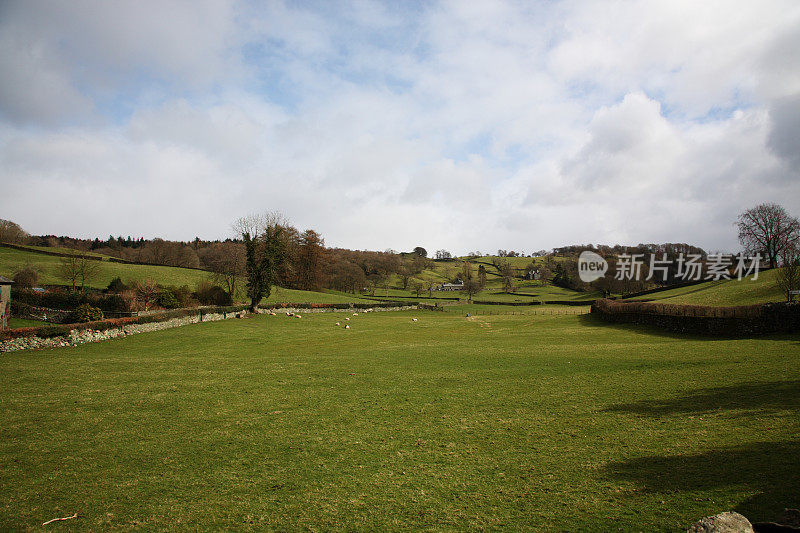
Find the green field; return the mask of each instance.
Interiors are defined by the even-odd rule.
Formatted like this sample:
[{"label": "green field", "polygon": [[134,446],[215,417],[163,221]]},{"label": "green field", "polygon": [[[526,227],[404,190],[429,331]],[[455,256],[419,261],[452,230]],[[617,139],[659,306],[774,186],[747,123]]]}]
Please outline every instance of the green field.
[{"label": "green field", "polygon": [[759,274],[756,280],[745,278],[741,281],[735,280],[725,280],[715,281],[649,294],[631,300],[650,299],[665,303],[717,306],[737,306],[786,301],[786,297],[778,288],[776,284],[777,270],[769,270]]},{"label": "green field", "polygon": [[[179,286],[188,285],[193,290],[200,281],[210,279],[210,273],[201,270],[152,265],[141,265],[104,262],[98,262],[99,268],[98,275],[89,286],[100,289],[107,287],[112,279],[119,277],[126,283],[133,281],[150,278],[165,286]],[[0,247],[0,274],[10,279],[18,269],[31,265],[40,272],[39,284],[63,284],[64,280],[58,277],[59,257],[3,247]],[[290,303],[345,303],[370,301],[338,293],[303,291],[274,287],[270,296],[261,303],[292,302]]]},{"label": "green field", "polygon": [[[165,266],[116,263],[102,261],[98,263],[98,273],[96,277],[88,286],[95,288],[106,288],[112,279],[119,277],[126,282],[152,278],[162,285],[173,285],[177,286],[188,285],[193,288],[202,280],[208,279],[209,273],[205,271]],[[17,270],[29,265],[35,268],[40,274],[39,283],[44,284],[66,284],[64,280],[59,277],[58,272],[61,257],[14,249],[4,247],[0,247],[0,275],[11,278]]]},{"label": "green field", "polygon": [[0,354],[0,530],[38,529],[45,520],[79,514],[77,519],[51,525],[46,529],[241,530],[451,530],[484,529],[576,531],[636,530],[681,531],[700,517],[734,509],[754,521],[774,519],[785,507],[800,507],[800,335],[734,340],[687,337],[631,326],[607,326],[587,316],[501,315],[465,317],[460,307],[444,312],[369,313],[351,317],[349,330],[333,326],[345,314],[309,314],[300,319],[264,316],[195,325],[73,348]]}]

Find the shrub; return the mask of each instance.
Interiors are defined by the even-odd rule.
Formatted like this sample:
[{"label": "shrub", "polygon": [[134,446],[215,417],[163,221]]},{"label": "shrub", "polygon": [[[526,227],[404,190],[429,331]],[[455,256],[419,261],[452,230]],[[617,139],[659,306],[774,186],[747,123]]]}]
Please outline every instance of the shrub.
[{"label": "shrub", "polygon": [[209,283],[204,281],[199,283],[195,296],[201,304],[206,305],[227,306],[232,304],[232,300],[229,294],[221,287],[217,285],[212,285]]},{"label": "shrub", "polygon": [[105,292],[118,294],[127,290],[128,286],[122,281],[120,277],[115,277],[109,284]]},{"label": "shrub", "polygon": [[103,319],[103,313],[101,309],[87,304],[82,304],[71,314],[71,320],[76,323],[97,321]]},{"label": "shrub", "polygon": [[180,307],[180,303],[171,290],[167,289],[161,289],[158,294],[156,301],[158,305],[166,309],[174,309]]},{"label": "shrub", "polygon": [[37,285],[39,274],[32,266],[26,266],[25,267],[17,271],[13,277],[13,281],[16,287],[29,289]]},{"label": "shrub", "polygon": [[109,294],[97,301],[99,307],[103,310],[104,313],[112,313],[127,312],[131,310],[128,301],[120,294]]}]

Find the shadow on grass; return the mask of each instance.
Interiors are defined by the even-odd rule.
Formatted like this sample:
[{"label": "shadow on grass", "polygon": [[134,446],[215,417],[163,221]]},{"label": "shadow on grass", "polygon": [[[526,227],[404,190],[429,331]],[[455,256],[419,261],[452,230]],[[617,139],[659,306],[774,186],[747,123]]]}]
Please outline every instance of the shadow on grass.
[{"label": "shadow on grass", "polygon": [[647,325],[609,322],[600,318],[595,314],[588,313],[580,316],[579,320],[582,326],[589,327],[612,329],[631,333],[646,334],[654,336],[675,339],[697,341],[715,341],[737,339],[739,337],[731,337],[715,336],[673,332],[653,326]]},{"label": "shadow on grass", "polygon": [[710,335],[674,332],[654,326],[641,324],[621,323],[608,322],[600,318],[595,314],[588,313],[580,315],[579,321],[583,327],[591,327],[612,329],[634,333],[645,334],[672,339],[696,341],[722,341],[755,339],[782,340],[796,341],[798,337],[798,333],[776,333],[757,335],[727,336],[721,335]]},{"label": "shadow on grass", "polygon": [[736,504],[734,509],[754,521],[773,521],[784,508],[797,508],[800,504],[800,441],[762,442],[741,446],[715,450],[695,455],[641,457],[627,461],[610,463],[603,468],[602,475],[609,479],[636,483],[645,493],[671,494],[684,492],[697,493],[696,498],[701,496],[703,492],[730,489],[754,494]]},{"label": "shadow on grass", "polygon": [[624,412],[642,415],[659,416],[681,413],[701,413],[722,410],[757,410],[761,411],[800,410],[800,380],[744,384],[704,389],[685,396],[668,399],[644,400],[636,402],[613,405],[605,409],[606,412]]}]

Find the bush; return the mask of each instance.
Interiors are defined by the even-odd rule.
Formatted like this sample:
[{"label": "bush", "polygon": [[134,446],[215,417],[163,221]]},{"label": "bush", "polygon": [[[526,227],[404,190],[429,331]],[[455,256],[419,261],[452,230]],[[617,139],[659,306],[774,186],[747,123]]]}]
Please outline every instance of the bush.
[{"label": "bush", "polygon": [[37,285],[39,273],[29,265],[16,272],[13,278],[13,282],[17,288],[29,289]]},{"label": "bush", "polygon": [[103,310],[104,313],[114,313],[127,312],[131,310],[128,301],[120,294],[109,294],[97,301],[99,307]]},{"label": "bush", "polygon": [[202,304],[205,305],[228,306],[232,304],[232,300],[229,294],[221,287],[217,285],[212,285],[207,282],[200,282],[194,297]]},{"label": "bush", "polygon": [[128,286],[122,281],[120,277],[115,277],[109,284],[105,292],[118,294],[127,290]]},{"label": "bush", "polygon": [[71,318],[72,321],[77,323],[84,322],[91,322],[101,320],[103,319],[103,313],[101,309],[87,304],[82,304],[72,313]]},{"label": "bush", "polygon": [[181,307],[180,303],[171,290],[167,289],[163,289],[159,291],[156,301],[158,305],[166,309],[173,309]]}]

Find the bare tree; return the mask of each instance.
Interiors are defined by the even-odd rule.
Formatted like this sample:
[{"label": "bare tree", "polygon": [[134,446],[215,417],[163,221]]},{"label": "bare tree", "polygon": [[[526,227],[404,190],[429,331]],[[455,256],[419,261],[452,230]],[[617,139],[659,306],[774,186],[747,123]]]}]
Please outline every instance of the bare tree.
[{"label": "bare tree", "polygon": [[153,280],[149,278],[135,282],[134,286],[134,290],[137,302],[144,306],[145,311],[149,310],[149,306],[157,300],[159,291],[157,283]]},{"label": "bare tree", "polygon": [[239,279],[244,275],[245,269],[245,248],[242,244],[233,242],[214,243],[205,253],[203,257],[203,264],[211,271],[214,284],[224,287],[229,296],[234,299]]},{"label": "bare tree", "polygon": [[100,262],[96,260],[90,259],[86,256],[75,253],[60,258],[58,268],[58,275],[71,286],[71,290],[75,291],[78,286],[82,292],[86,285],[92,282],[98,275],[100,268]]},{"label": "bare tree", "polygon": [[478,280],[474,278],[470,278],[463,281],[463,286],[461,292],[467,295],[468,300],[472,301],[472,297],[476,294],[479,293],[481,289],[480,284]]},{"label": "bare tree", "polygon": [[761,253],[767,257],[770,267],[776,267],[783,251],[790,247],[795,246],[800,238],[800,222],[797,218],[790,216],[782,206],[772,203],[759,205],[739,215],[737,222],[739,242],[745,247],[745,252],[750,254]]},{"label": "bare tree", "polygon": [[415,293],[417,297],[421,296],[425,289],[425,283],[417,279],[410,280],[410,285],[411,291]]},{"label": "bare tree", "polygon": [[776,283],[778,287],[787,297],[787,302],[792,300],[791,291],[795,291],[800,290],[800,246],[796,245],[785,249],[781,255],[781,268],[776,271]]},{"label": "bare tree", "polygon": [[18,224],[8,220],[0,219],[0,242],[21,244],[26,242],[29,236],[29,234],[22,229]]}]

